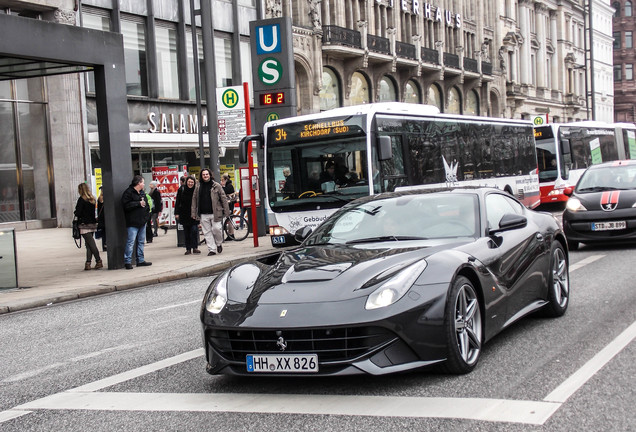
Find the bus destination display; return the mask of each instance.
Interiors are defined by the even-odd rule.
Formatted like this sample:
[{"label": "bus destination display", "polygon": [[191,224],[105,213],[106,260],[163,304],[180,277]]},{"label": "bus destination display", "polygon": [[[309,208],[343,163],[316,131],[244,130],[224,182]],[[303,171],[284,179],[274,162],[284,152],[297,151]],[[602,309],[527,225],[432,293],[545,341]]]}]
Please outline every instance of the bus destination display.
[{"label": "bus destination display", "polygon": [[283,143],[289,141],[302,141],[339,136],[357,136],[365,133],[359,124],[350,122],[348,117],[347,119],[338,119],[315,122],[291,124],[289,125],[283,125],[270,129],[273,143]]}]

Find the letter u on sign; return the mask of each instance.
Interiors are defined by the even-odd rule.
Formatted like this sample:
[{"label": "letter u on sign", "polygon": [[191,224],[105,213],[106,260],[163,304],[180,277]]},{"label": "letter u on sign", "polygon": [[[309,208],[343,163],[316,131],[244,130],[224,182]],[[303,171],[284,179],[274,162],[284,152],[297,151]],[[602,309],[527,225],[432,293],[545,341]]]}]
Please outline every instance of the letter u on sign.
[{"label": "letter u on sign", "polygon": [[259,55],[277,53],[282,51],[280,32],[280,24],[274,24],[270,25],[256,27],[257,39],[257,54]]}]

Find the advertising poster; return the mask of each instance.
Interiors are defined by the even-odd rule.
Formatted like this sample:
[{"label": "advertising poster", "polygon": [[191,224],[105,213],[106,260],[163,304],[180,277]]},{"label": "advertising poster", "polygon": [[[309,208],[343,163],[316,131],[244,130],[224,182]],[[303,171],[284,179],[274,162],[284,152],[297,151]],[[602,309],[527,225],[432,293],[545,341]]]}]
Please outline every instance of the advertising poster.
[{"label": "advertising poster", "polygon": [[590,149],[592,160],[592,164],[595,164],[602,163],[602,157],[600,145],[600,138],[596,138],[591,141],[590,142]]},{"label": "advertising poster", "polygon": [[152,170],[152,176],[153,180],[158,182],[158,188],[162,196],[163,208],[162,212],[159,216],[159,224],[161,225],[166,224],[170,226],[176,226],[176,221],[174,215],[174,209],[176,197],[180,184],[180,179],[181,174],[177,165],[173,166],[153,167]]}]

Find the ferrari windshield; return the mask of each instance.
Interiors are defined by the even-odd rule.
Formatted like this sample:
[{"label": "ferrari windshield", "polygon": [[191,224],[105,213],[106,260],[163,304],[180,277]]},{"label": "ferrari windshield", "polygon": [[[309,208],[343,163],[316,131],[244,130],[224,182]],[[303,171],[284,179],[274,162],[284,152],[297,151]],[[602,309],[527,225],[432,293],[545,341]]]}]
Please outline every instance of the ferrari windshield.
[{"label": "ferrari windshield", "polygon": [[600,167],[594,167],[589,169],[583,174],[576,187],[576,193],[597,192],[607,190],[613,190],[636,189],[636,164],[629,164],[627,165],[611,165]]},{"label": "ferrari windshield", "polygon": [[346,206],[317,228],[307,240],[307,244],[356,244],[378,242],[434,239],[460,237],[476,237],[478,232],[479,216],[477,196],[473,194],[441,193],[443,194],[411,194],[378,199]]}]

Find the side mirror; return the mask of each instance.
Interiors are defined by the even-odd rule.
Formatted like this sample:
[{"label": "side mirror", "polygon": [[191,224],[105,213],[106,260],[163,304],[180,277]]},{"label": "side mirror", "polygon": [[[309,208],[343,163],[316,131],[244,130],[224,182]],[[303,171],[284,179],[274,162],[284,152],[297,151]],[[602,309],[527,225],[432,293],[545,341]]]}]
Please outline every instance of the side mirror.
[{"label": "side mirror", "polygon": [[570,186],[569,186],[565,188],[564,187],[563,194],[569,197],[570,196],[573,194],[574,188]]},{"label": "side mirror", "polygon": [[489,235],[493,235],[510,230],[519,229],[527,226],[527,219],[525,216],[512,213],[506,213],[501,219],[499,223],[499,228],[489,230]]},{"label": "side mirror", "polygon": [[392,151],[391,138],[388,136],[379,136],[377,140],[377,146],[378,160],[381,161],[392,159]]},{"label": "side mirror", "polygon": [[304,226],[296,231],[294,235],[294,239],[299,243],[301,243],[312,233],[312,229],[308,226]]},{"label": "side mirror", "polygon": [[252,141],[262,142],[263,138],[262,135],[247,135],[240,140],[238,149],[239,151],[239,162],[242,164],[246,164],[248,161],[248,156],[249,142]]},{"label": "side mirror", "polygon": [[570,140],[568,139],[563,139],[560,141],[561,153],[565,155],[567,154],[571,154],[571,149]]}]

